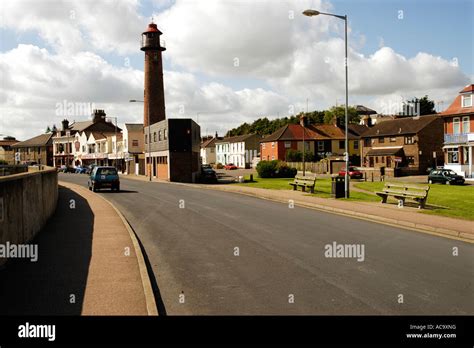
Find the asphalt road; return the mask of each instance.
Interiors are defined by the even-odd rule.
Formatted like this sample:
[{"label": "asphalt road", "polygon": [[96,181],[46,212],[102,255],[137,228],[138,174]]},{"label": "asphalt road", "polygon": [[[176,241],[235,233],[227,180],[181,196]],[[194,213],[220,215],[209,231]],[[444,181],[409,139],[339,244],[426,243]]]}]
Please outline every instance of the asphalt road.
[{"label": "asphalt road", "polygon": [[[247,196],[174,184],[145,182],[122,178],[121,193],[99,193],[114,203],[129,221],[143,245],[152,269],[166,314],[414,314],[474,314],[474,245],[370,222],[299,207],[291,209],[287,205]],[[360,262],[355,258],[331,258],[325,256],[326,245],[334,243],[357,244],[364,247],[364,260]],[[86,185],[86,175],[60,174],[60,180]],[[458,247],[458,256],[453,255],[454,247]]]}]

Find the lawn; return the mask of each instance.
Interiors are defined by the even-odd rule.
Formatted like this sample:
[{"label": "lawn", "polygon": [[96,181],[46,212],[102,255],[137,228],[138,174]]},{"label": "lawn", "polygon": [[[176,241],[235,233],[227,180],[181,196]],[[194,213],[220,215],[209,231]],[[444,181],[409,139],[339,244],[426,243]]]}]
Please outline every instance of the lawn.
[{"label": "lawn", "polygon": [[[429,192],[426,209],[420,210],[421,213],[439,215],[470,220],[474,220],[474,185],[454,186],[450,185],[432,184]],[[237,184],[243,186],[267,189],[286,190],[290,190],[293,188],[288,184],[293,180],[288,178],[262,178],[256,177],[253,182],[248,182]],[[331,198],[331,180],[327,178],[316,180],[315,191],[314,196],[322,198]],[[380,197],[370,193],[357,192],[351,189],[349,201],[363,201],[380,202]],[[357,188],[372,192],[382,190],[384,182],[354,182],[353,184]],[[395,199],[389,197],[389,203],[396,203]],[[249,180],[248,175],[244,179]]]},{"label": "lawn", "polygon": [[[427,205],[427,209],[421,210],[422,213],[440,215],[471,220],[474,220],[474,185],[469,185],[457,186],[453,185],[431,184],[428,196]],[[374,192],[382,189],[384,184],[383,182],[362,182],[353,184],[358,188]],[[395,202],[394,198],[391,202]]]},{"label": "lawn", "polygon": [[[294,188],[288,184],[293,181],[293,179],[287,178],[258,178],[254,178],[254,182],[248,182],[237,184],[243,186],[267,189],[286,190],[291,190]],[[331,179],[326,178],[322,179],[317,178],[315,188],[315,193],[310,195],[322,198],[331,198],[331,188],[332,186]],[[351,192],[349,200],[379,201],[378,197],[370,194],[359,192]],[[245,179],[247,180],[250,178],[246,175]]]}]

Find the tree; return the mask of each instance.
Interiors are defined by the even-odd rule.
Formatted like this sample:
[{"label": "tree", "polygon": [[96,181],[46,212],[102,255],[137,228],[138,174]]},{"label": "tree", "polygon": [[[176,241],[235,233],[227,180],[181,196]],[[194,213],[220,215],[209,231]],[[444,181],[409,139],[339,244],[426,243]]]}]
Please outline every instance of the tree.
[{"label": "tree", "polygon": [[[338,118],[337,119],[338,125],[343,126],[345,123],[345,106],[344,105],[340,106],[334,106],[328,110],[324,111],[324,123],[329,124],[333,122],[334,117]],[[360,118],[355,107],[349,106],[348,109],[348,124],[357,124],[360,122]]]},{"label": "tree", "polygon": [[288,149],[286,155],[286,161],[291,162],[301,162],[302,160],[302,152],[298,150]]},{"label": "tree", "polygon": [[51,133],[51,129],[48,125],[45,132],[46,133]]},{"label": "tree", "polygon": [[408,116],[414,116],[418,115],[420,116],[427,115],[436,114],[435,106],[435,102],[429,99],[427,94],[424,97],[420,98],[413,97],[412,100],[407,100],[404,104],[403,111],[399,113],[399,115]]}]

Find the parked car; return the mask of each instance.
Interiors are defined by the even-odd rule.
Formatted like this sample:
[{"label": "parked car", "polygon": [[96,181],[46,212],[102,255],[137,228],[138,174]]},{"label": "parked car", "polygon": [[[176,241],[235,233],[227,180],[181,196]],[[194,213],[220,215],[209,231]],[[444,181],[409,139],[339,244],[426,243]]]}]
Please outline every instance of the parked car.
[{"label": "parked car", "polygon": [[236,164],[231,163],[227,164],[224,167],[225,170],[235,170],[239,168],[235,165]]},{"label": "parked car", "polygon": [[[363,173],[355,167],[353,166],[349,166],[349,170],[348,174],[351,179],[362,179],[363,177]],[[343,168],[338,172],[339,176],[344,176],[346,175],[346,171],[345,168]]]},{"label": "parked car", "polygon": [[78,174],[86,174],[87,172],[88,167],[87,169],[87,167],[79,166],[77,167],[76,168],[75,173]]},{"label": "parked car", "polygon": [[201,164],[201,170],[206,169],[212,169],[212,166],[209,164]]},{"label": "parked car", "polygon": [[432,184],[435,183],[441,183],[450,185],[455,184],[464,184],[465,180],[463,176],[457,174],[453,170],[449,169],[435,169],[437,170],[432,170],[428,176],[428,183]]},{"label": "parked car", "polygon": [[206,183],[217,183],[218,179],[217,178],[217,174],[213,169],[206,167],[202,167],[201,172],[201,182]]},{"label": "parked car", "polygon": [[74,168],[70,166],[62,165],[58,170],[58,172],[67,173],[75,173],[75,168]]},{"label": "parked car", "polygon": [[88,182],[88,186],[89,190],[91,190],[95,192],[100,189],[105,188],[109,188],[118,192],[120,189],[120,182],[119,178],[118,173],[115,167],[105,166],[95,166],[92,171],[89,178]]}]

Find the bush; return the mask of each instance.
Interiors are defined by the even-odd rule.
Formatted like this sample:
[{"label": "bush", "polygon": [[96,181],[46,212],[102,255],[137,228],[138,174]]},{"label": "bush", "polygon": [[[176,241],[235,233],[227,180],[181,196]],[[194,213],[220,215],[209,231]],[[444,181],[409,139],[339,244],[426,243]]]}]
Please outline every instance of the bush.
[{"label": "bush", "polygon": [[224,167],[222,163],[217,163],[215,166],[216,169],[223,169]]},{"label": "bush", "polygon": [[260,178],[293,178],[297,172],[296,168],[290,168],[285,161],[273,160],[271,161],[260,161],[257,166],[256,169]]},{"label": "bush", "polygon": [[291,149],[289,149],[286,154],[286,160],[290,162],[301,162],[302,160],[302,152],[297,150]]}]

